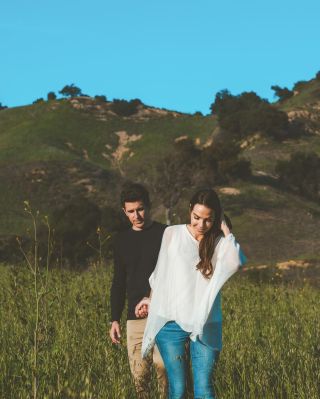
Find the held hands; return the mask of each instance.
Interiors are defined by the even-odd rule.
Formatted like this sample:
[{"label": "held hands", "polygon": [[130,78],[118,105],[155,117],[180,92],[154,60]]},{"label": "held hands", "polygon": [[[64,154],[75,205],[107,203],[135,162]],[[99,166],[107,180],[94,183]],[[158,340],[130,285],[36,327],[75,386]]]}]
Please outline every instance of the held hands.
[{"label": "held hands", "polygon": [[149,310],[150,302],[150,298],[146,297],[145,297],[136,305],[135,309],[135,313],[136,317],[140,318],[144,318],[147,317]]},{"label": "held hands", "polygon": [[[135,313],[138,318],[143,318],[147,317],[149,309],[150,302],[150,298],[146,297],[145,297],[137,304],[135,309]],[[120,342],[121,334],[121,330],[120,325],[118,321],[113,321],[111,325],[111,327],[109,333],[112,343],[117,344],[121,343]]]},{"label": "held hands", "polygon": [[225,237],[229,235],[231,232],[226,223],[225,220],[222,220],[221,223],[221,229]]}]

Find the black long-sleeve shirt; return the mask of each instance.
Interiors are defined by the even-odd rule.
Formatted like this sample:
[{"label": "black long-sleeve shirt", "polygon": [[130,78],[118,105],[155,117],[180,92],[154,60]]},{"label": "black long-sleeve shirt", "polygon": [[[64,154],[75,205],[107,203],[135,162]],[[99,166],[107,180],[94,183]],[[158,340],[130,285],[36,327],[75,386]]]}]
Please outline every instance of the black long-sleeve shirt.
[{"label": "black long-sleeve shirt", "polygon": [[114,243],[114,274],[110,297],[111,305],[111,321],[119,321],[124,307],[126,296],[128,300],[128,310],[127,319],[132,320],[137,319],[135,315],[135,306],[142,298],[149,295],[150,291],[149,278],[155,267],[160,249],[163,232],[167,226],[154,221],[148,228],[138,231],[131,228],[118,234]]}]

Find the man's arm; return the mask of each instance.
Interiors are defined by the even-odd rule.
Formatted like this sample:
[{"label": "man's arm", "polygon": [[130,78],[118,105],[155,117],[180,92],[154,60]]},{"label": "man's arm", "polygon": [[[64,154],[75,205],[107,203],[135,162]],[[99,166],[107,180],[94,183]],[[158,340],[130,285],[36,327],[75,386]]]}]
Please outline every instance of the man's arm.
[{"label": "man's arm", "polygon": [[112,322],[109,334],[111,339],[113,343],[120,343],[121,332],[120,325],[120,321],[122,312],[124,307],[126,294],[126,270],[124,264],[123,264],[119,255],[120,251],[116,244],[114,250],[114,273],[110,296],[111,310],[111,320]]}]

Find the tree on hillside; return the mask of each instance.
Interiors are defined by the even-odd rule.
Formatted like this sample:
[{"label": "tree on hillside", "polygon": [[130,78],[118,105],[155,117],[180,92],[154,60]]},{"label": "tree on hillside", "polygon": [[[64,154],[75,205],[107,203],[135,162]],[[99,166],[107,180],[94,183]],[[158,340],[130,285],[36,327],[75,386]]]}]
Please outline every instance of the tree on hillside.
[{"label": "tree on hillside", "polygon": [[223,135],[216,137],[216,138],[211,145],[203,149],[201,153],[201,163],[199,181],[200,179],[202,185],[222,184],[234,179],[247,179],[251,174],[251,161],[241,158],[241,152],[242,150],[239,143],[226,139]]},{"label": "tree on hillside", "polygon": [[231,140],[239,141],[243,139],[247,136],[257,132],[261,132],[276,139],[282,139],[288,135],[288,131],[289,123],[287,114],[275,108],[267,100],[260,98],[255,92],[245,92],[236,96],[232,95],[228,90],[224,90],[217,93],[214,102],[210,105],[211,113],[217,115],[220,127],[224,133]]},{"label": "tree on hillside", "polygon": [[47,94],[47,99],[48,101],[55,100],[56,100],[57,97],[56,94],[52,91]]},{"label": "tree on hillside", "polygon": [[293,96],[294,92],[285,87],[283,88],[282,88],[276,85],[271,86],[271,88],[275,93],[273,94],[280,99],[278,100],[281,102],[286,100]]},{"label": "tree on hillside", "polygon": [[82,95],[81,89],[73,84],[69,85],[67,85],[62,88],[59,92],[62,96],[67,97],[76,97]]},{"label": "tree on hillside", "polygon": [[200,157],[200,150],[197,149],[191,139],[185,139],[174,143],[171,151],[165,156],[159,160],[156,166],[156,172],[153,184],[156,193],[164,206],[166,210],[166,222],[169,226],[172,221],[172,212],[174,208],[183,194],[184,190],[188,188],[194,182],[194,173],[197,169]]},{"label": "tree on hillside", "polygon": [[0,111],[8,108],[7,106],[2,105],[1,101],[0,103]]},{"label": "tree on hillside", "polygon": [[320,81],[320,71],[318,71],[315,76],[315,79],[319,81]]},{"label": "tree on hillside", "polygon": [[160,159],[156,165],[154,178],[151,184],[166,210],[166,224],[172,223],[173,210],[183,195],[183,192],[190,187],[211,186],[227,182],[235,178],[245,178],[251,175],[250,162],[239,157],[241,150],[240,146],[233,142],[226,142],[222,136],[220,140],[215,140],[213,144],[204,148],[196,147],[192,139],[188,138],[175,142],[170,152]]}]

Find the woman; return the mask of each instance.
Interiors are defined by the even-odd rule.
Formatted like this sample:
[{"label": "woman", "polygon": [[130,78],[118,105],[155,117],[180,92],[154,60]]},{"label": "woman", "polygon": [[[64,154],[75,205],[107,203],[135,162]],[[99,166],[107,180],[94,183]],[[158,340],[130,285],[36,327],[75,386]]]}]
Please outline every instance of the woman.
[{"label": "woman", "polygon": [[240,249],[225,220],[217,194],[210,188],[195,193],[190,202],[190,224],[171,226],[165,230],[156,267],[149,280],[152,291],[152,300],[145,298],[136,306],[136,316],[141,317],[148,315],[142,347],[142,353],[144,357],[156,342],[164,362],[168,377],[170,399],[183,398],[185,394],[187,367],[185,351],[186,344],[190,339],[190,354],[192,363],[195,398],[214,398],[212,382],[212,373],[217,353],[221,350],[222,320],[220,289],[224,283],[238,268],[243,263]]}]

